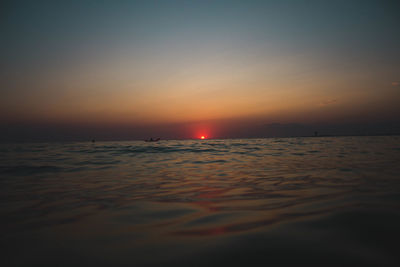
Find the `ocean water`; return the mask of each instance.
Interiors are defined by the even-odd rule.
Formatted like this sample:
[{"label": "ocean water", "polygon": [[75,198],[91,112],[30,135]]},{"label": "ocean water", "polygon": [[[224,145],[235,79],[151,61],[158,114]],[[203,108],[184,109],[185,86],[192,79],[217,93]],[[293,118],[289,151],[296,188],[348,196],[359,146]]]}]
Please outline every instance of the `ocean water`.
[{"label": "ocean water", "polygon": [[228,264],[232,266],[252,266],[285,264],[321,264],[325,265],[352,264],[400,264],[400,137],[396,136],[378,137],[339,137],[263,139],[162,141],[153,144],[138,141],[124,142],[7,144],[0,145],[0,197],[2,266],[218,266]]}]

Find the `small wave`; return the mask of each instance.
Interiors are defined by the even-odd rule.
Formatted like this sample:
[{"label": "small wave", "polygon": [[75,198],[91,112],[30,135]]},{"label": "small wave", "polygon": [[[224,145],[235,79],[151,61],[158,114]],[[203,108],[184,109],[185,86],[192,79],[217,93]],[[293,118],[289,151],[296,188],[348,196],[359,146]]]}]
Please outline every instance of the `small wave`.
[{"label": "small wave", "polygon": [[134,154],[147,153],[177,153],[181,152],[196,153],[205,153],[222,152],[224,152],[220,150],[211,148],[188,148],[168,147],[132,147],[128,148],[125,148],[117,150],[112,152],[113,155]]},{"label": "small wave", "polygon": [[82,161],[76,164],[79,165],[111,165],[120,163],[120,161],[118,160],[102,161],[97,161],[91,160],[93,161]]},{"label": "small wave", "polygon": [[225,163],[229,161],[223,160],[210,160],[208,161],[193,161],[192,163],[199,164],[203,164],[218,163]]},{"label": "small wave", "polygon": [[31,175],[36,174],[49,173],[60,172],[64,170],[63,168],[57,166],[45,165],[40,166],[24,165],[20,165],[16,166],[12,166],[10,167],[2,166],[0,168],[0,173],[4,174],[23,175]]}]

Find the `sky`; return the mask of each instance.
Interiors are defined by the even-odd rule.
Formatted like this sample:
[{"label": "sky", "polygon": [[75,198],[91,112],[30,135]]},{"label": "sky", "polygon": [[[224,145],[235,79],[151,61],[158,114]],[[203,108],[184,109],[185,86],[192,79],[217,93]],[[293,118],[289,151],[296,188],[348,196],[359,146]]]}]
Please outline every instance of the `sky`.
[{"label": "sky", "polygon": [[167,139],[197,138],[202,135],[212,138],[230,138],[308,135],[318,131],[324,134],[371,134],[400,132],[400,1],[163,1],[1,1],[0,26],[2,34],[0,46],[0,136],[2,141],[90,140],[94,138],[108,140],[141,139],[151,137]]}]

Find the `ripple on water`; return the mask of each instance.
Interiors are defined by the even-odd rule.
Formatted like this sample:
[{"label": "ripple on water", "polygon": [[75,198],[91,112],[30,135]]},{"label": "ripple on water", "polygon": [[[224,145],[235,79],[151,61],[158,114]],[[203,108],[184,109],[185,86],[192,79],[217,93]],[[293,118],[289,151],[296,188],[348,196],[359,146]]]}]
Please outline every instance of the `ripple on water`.
[{"label": "ripple on water", "polygon": [[[328,258],[333,262],[360,263],[399,263],[395,245],[390,244],[399,238],[399,231],[396,226],[399,222],[400,158],[399,139],[395,137],[326,137],[316,138],[163,141],[158,143],[132,142],[104,142],[88,143],[6,145],[0,149],[1,164],[0,169],[0,207],[5,238],[9,241],[8,253],[24,262],[45,263],[47,258],[43,251],[52,251],[56,254],[74,250],[78,245],[83,254],[89,255],[93,248],[108,252],[96,257],[116,263],[121,259],[134,265],[170,263],[186,261],[190,266],[195,262],[232,259],[232,265],[244,264],[243,259],[259,259],[268,262],[288,261],[302,259],[306,262],[323,263],[323,259]],[[17,243],[41,247],[32,255],[27,248],[18,249]]]}]

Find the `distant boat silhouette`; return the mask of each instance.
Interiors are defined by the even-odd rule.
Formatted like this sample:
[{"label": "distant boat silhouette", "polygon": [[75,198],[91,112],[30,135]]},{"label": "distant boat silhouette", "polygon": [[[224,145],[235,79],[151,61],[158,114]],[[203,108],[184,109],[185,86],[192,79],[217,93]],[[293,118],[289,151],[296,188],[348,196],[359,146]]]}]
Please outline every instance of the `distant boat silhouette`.
[{"label": "distant boat silhouette", "polygon": [[155,139],[151,138],[143,141],[148,142],[156,142],[160,140],[160,138]]}]

